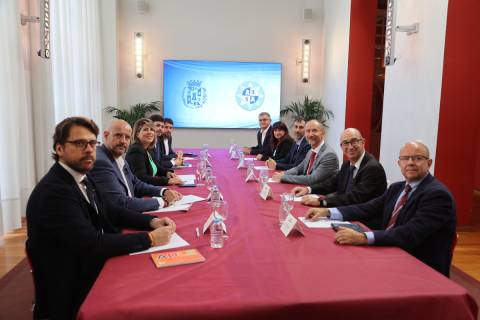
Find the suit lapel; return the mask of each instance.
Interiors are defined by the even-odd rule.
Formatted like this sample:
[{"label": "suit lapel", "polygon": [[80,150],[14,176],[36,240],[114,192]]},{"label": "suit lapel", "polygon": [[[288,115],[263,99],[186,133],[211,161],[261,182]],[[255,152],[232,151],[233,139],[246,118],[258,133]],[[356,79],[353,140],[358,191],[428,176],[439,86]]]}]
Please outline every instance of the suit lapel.
[{"label": "suit lapel", "polygon": [[406,211],[408,211],[413,204],[416,200],[422,193],[425,188],[433,179],[433,178],[429,173],[411,195],[402,209],[399,214],[399,218],[401,218],[401,214]]}]

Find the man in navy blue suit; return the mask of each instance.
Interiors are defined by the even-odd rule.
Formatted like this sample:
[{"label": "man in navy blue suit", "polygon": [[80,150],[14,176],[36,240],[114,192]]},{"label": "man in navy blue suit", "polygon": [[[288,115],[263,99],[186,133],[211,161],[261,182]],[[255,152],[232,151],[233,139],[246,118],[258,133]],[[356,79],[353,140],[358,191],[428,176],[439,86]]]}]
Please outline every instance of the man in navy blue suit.
[{"label": "man in navy blue suit", "polygon": [[364,221],[371,218],[378,217],[383,218],[383,225],[381,229],[362,233],[342,227],[335,235],[336,242],[343,245],[360,245],[397,246],[405,250],[415,257],[448,277],[452,256],[452,245],[456,232],[456,209],[453,197],[447,188],[429,173],[429,169],[432,163],[427,146],[418,141],[412,141],[405,144],[400,150],[398,163],[405,181],[393,183],[383,195],[366,203],[329,209],[323,208],[309,209],[306,214],[306,219],[317,220],[323,217],[330,217],[331,219]]},{"label": "man in navy blue suit", "polygon": [[[181,198],[181,194],[175,191],[160,187],[151,185],[140,180],[133,174],[123,156],[129,146],[132,132],[132,129],[126,121],[117,119],[111,121],[108,127],[103,134],[104,144],[97,149],[97,158],[93,169],[90,174],[100,191],[112,201],[126,208],[140,212],[151,211],[161,208]],[[142,198],[146,196],[151,198]]]},{"label": "man in navy blue suit", "polygon": [[276,170],[287,170],[297,166],[304,160],[307,153],[311,147],[305,137],[305,120],[302,118],[297,118],[294,122],[294,133],[296,137],[296,143],[292,147],[290,151],[286,157],[278,160],[268,159],[265,164],[271,169]]},{"label": "man in navy blue suit", "polygon": [[273,134],[271,123],[271,117],[269,113],[265,112],[261,112],[258,117],[260,129],[257,133],[257,145],[252,147],[243,147],[242,151],[247,155],[268,154],[272,152],[271,142],[271,138]]}]

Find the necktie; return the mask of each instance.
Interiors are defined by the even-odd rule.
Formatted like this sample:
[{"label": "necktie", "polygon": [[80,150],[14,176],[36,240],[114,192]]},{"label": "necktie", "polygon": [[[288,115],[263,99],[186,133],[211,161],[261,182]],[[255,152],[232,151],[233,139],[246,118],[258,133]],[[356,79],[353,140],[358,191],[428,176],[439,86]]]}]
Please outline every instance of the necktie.
[{"label": "necktie", "polygon": [[398,217],[399,213],[407,201],[408,200],[408,196],[412,189],[412,187],[408,184],[406,184],[403,195],[397,203],[392,214],[387,226],[386,230],[390,229],[394,227]]},{"label": "necktie", "polygon": [[[299,149],[299,144],[295,143],[294,151],[292,155],[292,159],[294,158]],[[292,160],[291,162],[293,162]]]},{"label": "necktie", "polygon": [[349,170],[349,174],[346,188],[346,192],[350,192],[353,184],[353,175],[356,168],[355,166],[350,165]]},{"label": "necktie", "polygon": [[93,207],[97,213],[98,215],[98,209],[95,200],[95,195],[93,186],[86,176],[85,177],[81,182],[85,187],[86,194],[90,204]]},{"label": "necktie", "polygon": [[308,164],[307,170],[306,173],[308,175],[310,175],[313,169],[313,164],[316,158],[316,152],[312,151],[310,157]]}]

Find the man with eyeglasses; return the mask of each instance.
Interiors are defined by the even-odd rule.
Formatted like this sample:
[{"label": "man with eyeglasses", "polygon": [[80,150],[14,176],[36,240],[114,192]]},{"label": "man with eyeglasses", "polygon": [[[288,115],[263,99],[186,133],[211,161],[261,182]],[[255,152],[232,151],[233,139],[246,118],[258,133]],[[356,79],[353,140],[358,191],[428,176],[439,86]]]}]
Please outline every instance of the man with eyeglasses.
[{"label": "man with eyeglasses", "polygon": [[[53,140],[54,158],[56,162],[33,190],[27,204],[27,252],[32,263],[35,286],[35,300],[34,319],[75,319],[78,310],[107,259],[111,257],[148,249],[152,246],[167,244],[175,230],[175,224],[171,219],[139,214],[109,201],[98,189],[88,173],[93,168],[96,156],[98,128],[91,119],[80,117],[72,117],[64,120],[56,126]],[[120,228],[151,230],[150,232],[134,232],[122,235]]]},{"label": "man with eyeglasses", "polygon": [[118,119],[113,119],[109,124],[107,128],[103,133],[104,144],[97,149],[96,162],[90,174],[99,189],[112,201],[129,209],[140,212],[151,211],[167,206],[177,200],[181,199],[182,195],[176,191],[148,184],[138,179],[132,172],[128,164],[123,157],[129,147],[132,134],[132,128],[126,121]]},{"label": "man with eyeglasses", "polygon": [[257,146],[251,147],[244,147],[243,150],[244,154],[248,155],[269,154],[272,152],[271,141],[272,134],[271,119],[270,114],[266,112],[261,112],[258,117],[260,129],[257,133]]},{"label": "man with eyeglasses", "polygon": [[154,114],[149,117],[154,122],[157,138],[154,153],[154,157],[157,162],[161,163],[164,167],[171,168],[174,166],[179,166],[183,165],[183,151],[179,151],[175,152],[172,147],[172,142],[173,120],[169,118],[164,118],[158,114]]},{"label": "man with eyeglasses", "polygon": [[[381,164],[369,153],[365,151],[365,140],[358,129],[352,128],[348,128],[341,134],[340,145],[346,158],[341,167],[339,172],[327,179],[309,186],[296,187],[291,191],[297,196],[303,196],[302,203],[309,206],[334,207],[353,204],[362,203],[382,195],[385,190],[387,185],[385,172]],[[317,194],[315,196],[307,194]]]},{"label": "man with eyeglasses", "polygon": [[420,141],[412,141],[405,144],[400,150],[398,164],[405,180],[391,185],[383,195],[363,204],[359,204],[328,209],[320,208],[309,209],[305,215],[308,220],[317,220],[323,217],[329,217],[336,220],[363,221],[377,217],[382,218],[382,227],[378,229],[361,233],[347,228],[340,228],[335,237],[336,242],[343,245],[359,245],[396,246],[402,248],[418,259],[448,277],[452,256],[452,244],[456,235],[456,209],[453,197],[447,188],[428,172],[432,163],[427,146]]}]

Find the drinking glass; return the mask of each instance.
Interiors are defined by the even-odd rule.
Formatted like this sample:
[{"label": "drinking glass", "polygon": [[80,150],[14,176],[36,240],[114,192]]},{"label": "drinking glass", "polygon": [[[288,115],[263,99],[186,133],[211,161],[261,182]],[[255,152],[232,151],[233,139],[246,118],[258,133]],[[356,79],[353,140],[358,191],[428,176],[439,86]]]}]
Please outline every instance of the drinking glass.
[{"label": "drinking glass", "polygon": [[269,178],[268,170],[264,169],[261,169],[260,172],[260,182],[262,185],[262,186],[267,183],[267,182]]}]

